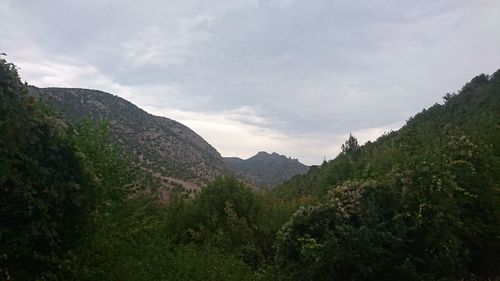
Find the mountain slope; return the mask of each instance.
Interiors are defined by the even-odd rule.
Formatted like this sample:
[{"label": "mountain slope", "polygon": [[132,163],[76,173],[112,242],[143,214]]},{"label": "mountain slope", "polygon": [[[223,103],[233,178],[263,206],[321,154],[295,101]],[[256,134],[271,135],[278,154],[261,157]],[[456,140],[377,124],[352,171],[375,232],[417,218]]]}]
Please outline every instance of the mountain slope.
[{"label": "mountain slope", "polygon": [[235,157],[225,157],[224,160],[228,167],[235,172],[245,178],[245,179],[258,187],[273,187],[298,174],[303,174],[308,171],[309,167],[301,163],[296,159],[287,158],[286,156],[275,153],[270,154],[262,151],[250,158],[245,160]]},{"label": "mountain slope", "polygon": [[150,173],[156,178],[154,185],[162,185],[170,188],[181,186],[186,189],[193,189],[213,179],[225,171],[225,164],[220,154],[211,145],[189,128],[173,120],[149,114],[131,103],[119,97],[97,90],[66,88],[42,88],[30,87],[31,94],[42,99],[59,111],[63,118],[72,122],[77,122],[85,118],[95,121],[108,120],[110,129],[112,140],[132,154],[133,160]]},{"label": "mountain slope", "polygon": [[295,177],[276,190],[288,196],[309,195],[316,197],[321,196],[326,193],[329,187],[334,186],[354,177],[371,176],[379,175],[390,172],[399,161],[425,152],[443,144],[446,134],[458,134],[470,138],[472,142],[485,145],[491,148],[493,156],[499,161],[500,157],[500,70],[490,76],[482,74],[474,78],[468,83],[456,94],[446,94],[443,98],[445,104],[436,104],[409,119],[406,124],[400,130],[386,133],[374,142],[368,142],[359,148],[355,158],[346,159],[346,155],[341,154],[334,159],[324,163],[319,167],[311,169],[306,175]]},{"label": "mountain slope", "polygon": [[385,134],[376,141],[359,146],[353,136],[342,147],[342,152],[334,159],[310,170],[306,175],[296,177],[272,191],[280,198],[311,204],[295,213],[278,234],[276,260],[299,280],[303,275],[313,280],[497,280],[500,273],[500,70],[492,75],[479,75],[466,84],[459,93],[445,95],[443,104],[436,104],[409,119],[404,127],[397,131]]}]

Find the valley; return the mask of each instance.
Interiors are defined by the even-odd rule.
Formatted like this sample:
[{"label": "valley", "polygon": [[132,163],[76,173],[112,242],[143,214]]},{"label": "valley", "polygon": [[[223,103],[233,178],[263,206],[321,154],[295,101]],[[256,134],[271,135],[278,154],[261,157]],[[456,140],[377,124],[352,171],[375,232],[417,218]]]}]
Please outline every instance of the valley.
[{"label": "valley", "polygon": [[442,101],[409,118],[400,130],[384,134],[375,141],[360,145],[355,136],[350,135],[335,158],[318,166],[307,167],[297,160],[275,153],[260,152],[246,160],[234,157],[223,158],[216,149],[187,127],[173,120],[149,114],[123,99],[101,91],[70,88],[38,88],[21,83],[15,66],[1,59],[0,78],[1,118],[0,127],[0,277],[7,280],[364,280],[497,280],[499,275],[500,250],[500,71],[476,76],[456,93],[445,95]]}]

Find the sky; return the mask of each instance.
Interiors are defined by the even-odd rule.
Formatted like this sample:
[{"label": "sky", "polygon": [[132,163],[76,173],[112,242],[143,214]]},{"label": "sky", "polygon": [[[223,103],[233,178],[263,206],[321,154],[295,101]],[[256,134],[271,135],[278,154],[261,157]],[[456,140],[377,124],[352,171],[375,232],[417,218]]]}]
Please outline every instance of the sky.
[{"label": "sky", "polygon": [[125,0],[0,0],[0,52],[8,53],[6,59],[18,66],[22,80],[39,87],[72,87],[98,89],[123,97],[150,113],[174,119],[188,126],[209,142],[224,156],[250,157],[260,151],[276,152],[295,158],[306,164],[318,164],[337,155],[341,145],[351,133],[363,143],[402,126],[409,117],[442,100],[442,96],[458,90],[473,77],[481,73],[490,74],[500,68],[500,1],[496,0],[380,0],[360,1],[338,0],[180,0],[176,1],[154,0],[133,1]]}]

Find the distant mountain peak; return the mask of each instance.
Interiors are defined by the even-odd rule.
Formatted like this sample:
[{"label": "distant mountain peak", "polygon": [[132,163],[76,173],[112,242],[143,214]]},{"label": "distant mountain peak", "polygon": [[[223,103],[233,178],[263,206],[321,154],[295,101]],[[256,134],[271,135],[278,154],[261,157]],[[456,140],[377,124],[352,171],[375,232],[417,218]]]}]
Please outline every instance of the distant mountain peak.
[{"label": "distant mountain peak", "polygon": [[257,157],[262,157],[271,158],[269,157],[276,158],[285,158],[290,159],[292,158],[280,154],[275,152],[269,153],[265,151],[260,151],[255,155],[249,158],[249,159]]},{"label": "distant mountain peak", "polygon": [[308,171],[309,167],[301,163],[297,160],[275,152],[269,153],[265,151],[260,151],[255,155],[245,160],[235,157],[225,157],[224,160],[226,164],[231,170],[245,178],[249,182],[259,187],[273,187],[285,181],[298,174],[303,174]]},{"label": "distant mountain peak", "polygon": [[261,151],[259,152],[255,155],[247,159],[247,160],[254,159],[265,159],[271,156],[272,155],[264,151]]}]

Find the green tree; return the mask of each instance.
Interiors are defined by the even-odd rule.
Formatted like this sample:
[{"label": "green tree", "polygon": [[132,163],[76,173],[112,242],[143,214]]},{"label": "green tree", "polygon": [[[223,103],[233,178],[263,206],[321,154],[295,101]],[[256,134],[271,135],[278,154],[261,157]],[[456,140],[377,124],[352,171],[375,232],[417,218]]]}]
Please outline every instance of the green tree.
[{"label": "green tree", "polygon": [[182,243],[207,243],[217,247],[227,253],[233,253],[252,265],[256,265],[261,262],[263,258],[262,254],[265,243],[261,242],[262,232],[257,225],[262,215],[263,206],[257,195],[246,185],[232,176],[217,178],[201,190],[193,200],[188,201],[182,200],[172,204],[167,219],[167,228],[173,239]]},{"label": "green tree", "polygon": [[47,112],[44,108],[28,95],[26,87],[20,81],[15,66],[1,59],[0,64],[0,236],[0,256],[2,256],[1,274],[17,280],[33,279],[38,276],[49,275],[66,249],[78,238],[84,226],[91,205],[87,199],[92,198],[93,193],[92,182],[65,130],[59,121]]},{"label": "green tree", "polygon": [[358,150],[360,146],[359,145],[357,138],[356,138],[351,134],[350,133],[348,140],[342,145],[341,150],[343,154],[351,154]]},{"label": "green tree", "polygon": [[283,267],[286,272],[290,272],[295,280],[405,280],[412,276],[411,270],[405,270],[410,266],[401,255],[404,246],[400,237],[406,229],[399,219],[386,220],[387,216],[394,216],[395,197],[383,187],[373,181],[348,181],[341,185],[331,190],[326,198],[319,204],[298,210],[279,232],[276,244],[276,261]]}]

